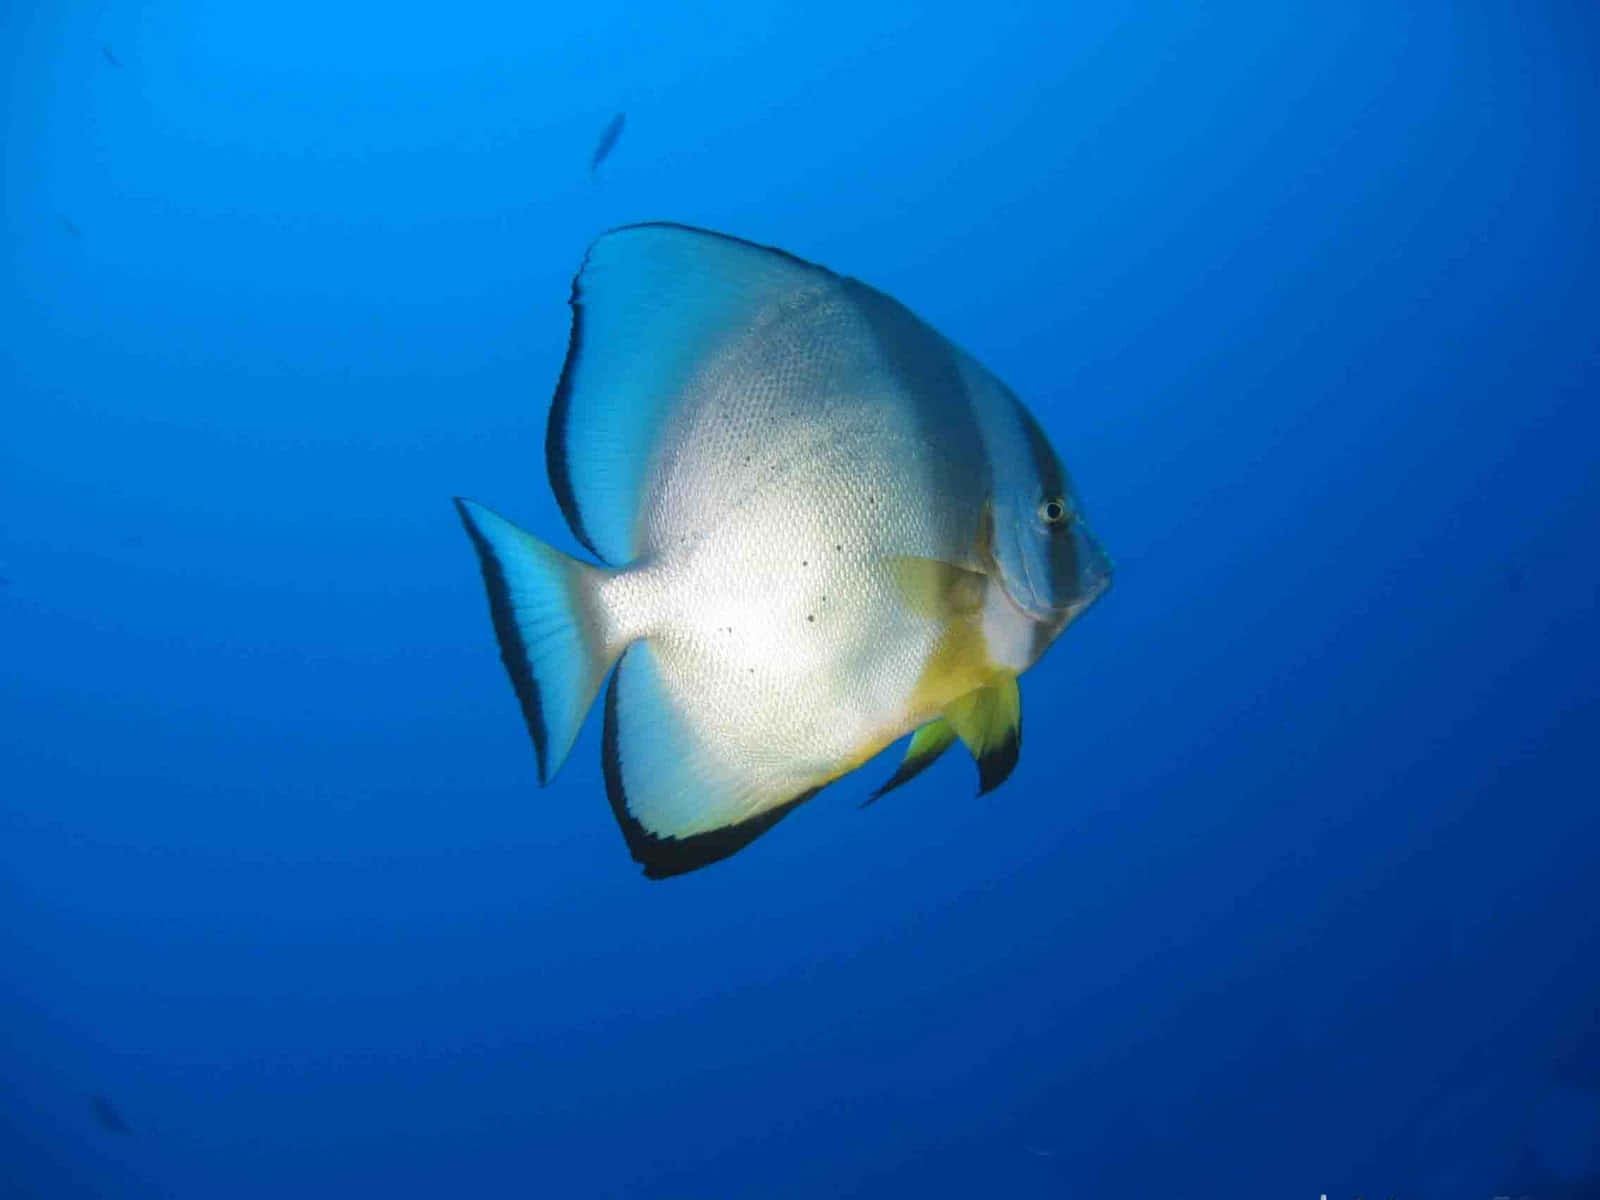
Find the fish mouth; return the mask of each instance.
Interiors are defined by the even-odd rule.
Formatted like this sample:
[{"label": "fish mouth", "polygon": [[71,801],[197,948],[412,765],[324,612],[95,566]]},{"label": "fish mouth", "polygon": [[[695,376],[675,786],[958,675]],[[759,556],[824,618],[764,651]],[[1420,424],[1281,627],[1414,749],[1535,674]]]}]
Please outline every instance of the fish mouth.
[{"label": "fish mouth", "polygon": [[1065,619],[1068,623],[1086,610],[1108,590],[1112,582],[1112,573],[1109,558],[1102,551],[1100,557],[1103,564],[1102,568],[1091,574],[1086,575],[1082,581],[1078,597],[1065,607]]},{"label": "fish mouth", "polygon": [[1020,552],[1014,557],[1020,568],[1020,578],[1014,578],[995,564],[992,569],[1009,601],[1019,611],[1033,621],[1059,630],[1092,605],[1111,585],[1113,572],[1111,560],[1096,538],[1080,524],[1072,532],[1075,567],[1066,588],[1060,588],[1050,577],[1049,563],[1036,563],[1032,555]]},{"label": "fish mouth", "polygon": [[1068,605],[1070,617],[1074,617],[1091,605],[1110,588],[1113,578],[1113,566],[1110,557],[1096,538],[1085,529],[1074,533],[1079,542],[1078,596]]}]

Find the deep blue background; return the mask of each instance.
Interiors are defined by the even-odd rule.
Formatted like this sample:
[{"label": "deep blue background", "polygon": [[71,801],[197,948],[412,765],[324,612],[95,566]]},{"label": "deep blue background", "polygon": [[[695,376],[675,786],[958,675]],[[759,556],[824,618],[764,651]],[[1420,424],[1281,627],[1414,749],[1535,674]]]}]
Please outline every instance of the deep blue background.
[{"label": "deep blue background", "polygon": [[[985,5],[539,5],[55,4],[10,2],[0,26],[4,266],[0,297],[0,1194],[50,1197],[575,1196],[1567,1197],[1600,1194],[1600,419],[1597,35],[1588,3]],[[684,220],[779,245],[898,295],[987,362],[1036,408],[1064,455],[1120,571],[1115,588],[1024,681],[1028,744],[1010,785],[979,801],[963,755],[866,813],[855,807],[892,761],[841,782],[741,855],[691,877],[652,885],[629,860],[603,799],[594,727],[546,792],[493,646],[476,566],[448,499],[467,493],[570,547],[542,471],[544,414],[565,346],[567,283],[588,239],[611,223]],[[595,137],[618,108],[629,124],[597,181],[586,172]],[[102,1129],[91,1095],[108,1095],[135,1132]]]}]

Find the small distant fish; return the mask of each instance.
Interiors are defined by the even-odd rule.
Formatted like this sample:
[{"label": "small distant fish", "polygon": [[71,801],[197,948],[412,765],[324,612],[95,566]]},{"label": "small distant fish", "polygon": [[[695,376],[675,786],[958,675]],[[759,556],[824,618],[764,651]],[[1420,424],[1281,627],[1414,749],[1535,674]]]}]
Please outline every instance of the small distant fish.
[{"label": "small distant fish", "polygon": [[102,1126],[109,1131],[120,1134],[131,1134],[132,1130],[111,1101],[102,1095],[94,1095],[91,1099],[91,1109]]},{"label": "small distant fish", "polygon": [[1022,728],[1018,678],[1111,583],[1111,566],[1041,425],[1005,383],[895,300],[863,283],[775,249],[687,226],[653,223],[615,229],[592,244],[571,290],[572,333],[547,428],[546,460],[553,492],[574,535],[602,565],[570,558],[473,501],[455,501],[479,559],[499,648],[534,743],[541,784],[557,774],[605,680],[602,776],[628,848],[650,879],[682,874],[736,853],[815,793],[910,733],[906,757],[878,794],[908,782],[959,739],[976,761],[981,792],[1002,784],[1018,760]]},{"label": "small distant fish", "polygon": [[82,234],[81,229],[71,220],[64,215],[59,218],[64,230],[74,238],[81,238]]},{"label": "small distant fish", "polygon": [[601,164],[610,154],[616,145],[624,128],[625,114],[619,111],[607,125],[601,135],[592,156],[590,171],[592,176]]},{"label": "small distant fish", "polygon": [[1025,1148],[1029,1153],[1041,1158],[1054,1158],[1056,1152],[1052,1149],[1041,1148],[1029,1145]]},{"label": "small distant fish", "polygon": [[1514,567],[1507,567],[1504,572],[1504,580],[1506,588],[1512,595],[1519,594],[1523,589],[1525,580],[1521,569]]},{"label": "small distant fish", "polygon": [[123,63],[108,45],[103,44],[101,48],[103,57],[108,64],[115,68],[119,69],[123,69]]}]

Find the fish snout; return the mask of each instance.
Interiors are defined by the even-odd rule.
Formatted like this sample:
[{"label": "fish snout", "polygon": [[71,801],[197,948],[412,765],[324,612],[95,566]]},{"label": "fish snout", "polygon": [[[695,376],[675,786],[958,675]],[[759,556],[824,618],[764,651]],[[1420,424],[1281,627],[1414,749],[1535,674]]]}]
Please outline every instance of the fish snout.
[{"label": "fish snout", "polygon": [[1110,587],[1113,576],[1113,566],[1109,555],[1099,541],[1083,522],[1079,522],[1072,531],[1077,567],[1071,595],[1065,605],[1069,620],[1088,607]]}]

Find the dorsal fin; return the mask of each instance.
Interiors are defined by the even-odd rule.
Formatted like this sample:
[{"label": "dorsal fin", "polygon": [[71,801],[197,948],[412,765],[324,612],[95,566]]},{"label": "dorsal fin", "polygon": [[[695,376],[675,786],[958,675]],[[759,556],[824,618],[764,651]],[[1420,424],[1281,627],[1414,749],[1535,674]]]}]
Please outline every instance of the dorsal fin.
[{"label": "dorsal fin", "polygon": [[727,236],[673,224],[655,223],[621,227],[602,236],[591,246],[571,289],[572,324],[566,360],[551,408],[545,453],[552,487],[575,537],[606,563],[621,564],[636,558],[640,497],[662,429],[707,366],[783,305],[841,283],[836,274],[786,253]]}]

